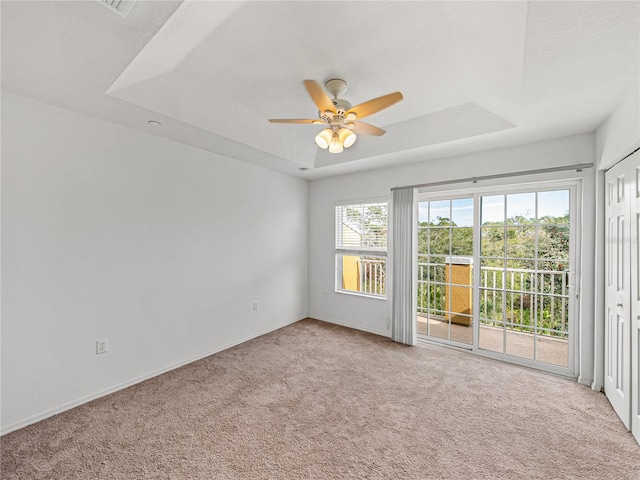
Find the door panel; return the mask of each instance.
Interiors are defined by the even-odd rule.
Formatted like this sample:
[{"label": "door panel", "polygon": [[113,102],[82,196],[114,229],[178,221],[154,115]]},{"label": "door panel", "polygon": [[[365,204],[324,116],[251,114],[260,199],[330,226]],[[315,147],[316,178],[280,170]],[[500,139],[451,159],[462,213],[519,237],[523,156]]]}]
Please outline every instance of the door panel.
[{"label": "door panel", "polygon": [[[634,360],[636,366],[632,373],[632,346],[637,343],[637,327],[635,322],[632,336],[632,298],[634,291],[630,281],[634,275],[637,283],[637,262],[632,259],[631,237],[635,236],[634,250],[637,250],[637,235],[631,235],[637,229],[635,215],[631,215],[631,208],[638,191],[636,170],[638,157],[635,155],[611,168],[606,174],[606,222],[607,226],[606,249],[606,287],[605,298],[606,310],[605,347],[605,392],[614,409],[628,429],[632,427],[632,420],[632,399],[637,397],[637,371],[635,382],[631,382],[637,367],[637,346],[635,347]],[[630,271],[635,263],[635,275]]]},{"label": "door panel", "polygon": [[630,178],[632,187],[630,193],[630,231],[632,232],[630,242],[630,273],[631,281],[630,290],[631,326],[632,334],[631,357],[631,370],[632,382],[631,386],[632,404],[631,419],[632,433],[640,444],[640,393],[639,389],[640,375],[640,285],[638,278],[640,262],[640,153],[637,152],[629,158],[633,159]]},{"label": "door panel", "polygon": [[418,334],[449,343],[460,344],[470,346],[473,341],[473,298],[472,294],[473,258],[473,225],[474,199],[470,197],[419,202],[418,252],[417,321],[417,330]]},{"label": "door panel", "polygon": [[518,358],[569,368],[569,310],[571,281],[568,281],[572,263],[570,248],[570,189],[562,189],[480,197],[481,232],[480,263],[479,348]]}]

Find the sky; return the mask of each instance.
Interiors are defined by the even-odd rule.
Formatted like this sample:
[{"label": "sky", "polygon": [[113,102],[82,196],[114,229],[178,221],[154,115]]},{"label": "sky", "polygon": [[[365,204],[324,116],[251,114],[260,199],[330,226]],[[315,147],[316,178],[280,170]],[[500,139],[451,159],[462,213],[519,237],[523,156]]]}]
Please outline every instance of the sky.
[{"label": "sky", "polygon": [[[505,198],[507,208],[506,217],[508,218],[519,215],[529,218],[535,218],[536,208],[536,193],[519,193],[506,195],[482,196],[482,214],[481,223],[488,222],[504,221],[505,215]],[[431,219],[436,222],[438,217],[445,217],[450,218],[459,226],[473,226],[473,197],[453,200],[439,200],[431,201]],[[557,190],[553,191],[538,192],[538,218],[546,216],[562,216],[569,211],[569,190]],[[429,221],[428,202],[419,202],[419,222]]]}]

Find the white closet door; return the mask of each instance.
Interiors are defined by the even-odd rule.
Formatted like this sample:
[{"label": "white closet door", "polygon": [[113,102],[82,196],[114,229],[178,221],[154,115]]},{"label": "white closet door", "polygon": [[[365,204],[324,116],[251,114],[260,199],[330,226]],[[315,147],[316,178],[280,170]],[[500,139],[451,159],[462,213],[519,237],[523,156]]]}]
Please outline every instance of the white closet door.
[{"label": "white closet door", "polygon": [[631,413],[631,430],[636,439],[640,444],[640,394],[639,389],[640,375],[640,284],[638,277],[640,261],[640,151],[636,153],[627,159],[631,164],[630,169],[630,201],[631,233],[631,268],[630,272],[631,278],[631,292],[630,296],[632,341],[631,350],[631,400],[632,404]]},{"label": "white closet door", "polygon": [[631,412],[631,303],[630,268],[631,264],[630,253],[631,221],[630,216],[631,176],[634,172],[628,159],[613,167],[606,174],[606,283],[605,302],[606,306],[605,345],[605,392],[614,409],[628,429],[630,428]]}]

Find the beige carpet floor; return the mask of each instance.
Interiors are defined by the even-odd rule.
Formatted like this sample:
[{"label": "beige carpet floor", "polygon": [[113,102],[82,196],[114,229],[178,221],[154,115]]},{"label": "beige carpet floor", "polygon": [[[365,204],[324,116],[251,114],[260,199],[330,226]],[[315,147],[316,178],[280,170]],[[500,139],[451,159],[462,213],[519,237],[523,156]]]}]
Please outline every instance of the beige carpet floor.
[{"label": "beige carpet floor", "polygon": [[1,479],[353,479],[640,479],[640,447],[617,418],[603,395],[569,380],[436,346],[407,347],[392,343],[389,339],[312,320],[303,321],[1,437]]}]

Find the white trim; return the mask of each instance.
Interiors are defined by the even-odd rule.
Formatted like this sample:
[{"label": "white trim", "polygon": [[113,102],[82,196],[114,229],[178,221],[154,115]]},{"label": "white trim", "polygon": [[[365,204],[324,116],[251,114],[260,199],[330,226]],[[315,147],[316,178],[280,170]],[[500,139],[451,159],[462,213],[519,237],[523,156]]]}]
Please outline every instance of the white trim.
[{"label": "white trim", "polygon": [[[583,181],[584,176],[576,176],[574,172],[565,172],[565,177],[559,179],[557,174],[552,177],[548,174],[544,174],[536,175],[531,178],[524,178],[517,183],[502,184],[498,183],[492,183],[491,185],[470,187],[462,187],[458,189],[447,190],[441,189],[420,189],[418,195],[419,200],[425,199],[432,200],[465,198],[474,194],[486,195],[495,193],[496,189],[500,189],[500,194],[507,194],[530,189],[535,186],[537,192],[552,191],[567,185]],[[451,185],[445,186],[451,189]]]},{"label": "white trim", "polygon": [[452,185],[463,183],[471,183],[475,184],[479,181],[487,181],[496,180],[500,181],[508,178],[524,176],[531,176],[552,174],[574,170],[580,173],[585,169],[594,167],[594,163],[581,164],[567,165],[548,168],[504,173],[474,177],[446,180],[435,182],[395,187],[391,189],[392,191],[401,189],[412,188],[422,189],[436,187],[443,187],[448,188]]},{"label": "white trim", "polygon": [[341,200],[335,202],[335,206],[359,205],[360,204],[386,204],[389,202],[389,198],[387,195],[386,197],[362,198],[355,199],[349,200]]},{"label": "white trim", "polygon": [[40,413],[4,426],[0,432],[1,436],[69,410],[81,405],[108,395],[168,372],[215,354],[256,338],[289,325],[296,323],[310,317],[305,316],[293,321],[285,322],[252,335],[248,336],[187,360],[181,361],[155,371],[85,396],[78,399],[53,408]]},{"label": "white trim", "polygon": [[357,292],[349,290],[339,289],[335,288],[334,293],[343,294],[353,296],[371,298],[381,300],[387,300],[387,296],[385,295],[381,295],[369,293],[361,292]]},{"label": "white trim", "polygon": [[[383,259],[385,263],[385,269],[387,264],[389,216],[389,207],[390,201],[388,197],[379,197],[376,199],[365,200],[343,201],[337,202],[334,208],[335,232],[334,268],[335,276],[334,292],[339,293],[348,293],[370,298],[387,298],[388,280],[388,275],[385,275],[384,284],[385,293],[381,295],[373,293],[350,290],[342,288],[343,276],[343,264],[342,257],[347,256],[370,257]],[[387,223],[387,233],[386,235],[387,247],[378,247],[348,246],[343,245],[343,228],[345,224],[344,207],[363,207],[372,205],[378,205],[386,207]],[[365,235],[364,230],[360,232],[361,241]]]},{"label": "white trim", "polygon": [[594,247],[595,251],[594,280],[593,278],[595,292],[593,305],[594,319],[592,336],[594,352],[593,357],[592,389],[598,391],[604,391],[605,371],[605,330],[606,306],[605,297],[606,285],[605,281],[606,275],[606,266],[605,261],[606,251],[605,247],[606,227],[606,176],[604,170],[596,171],[594,180],[595,206],[595,229],[594,234],[595,238]]},{"label": "white trim", "polygon": [[385,258],[387,257],[387,250],[379,247],[373,247],[369,249],[363,249],[356,247],[336,247],[335,251],[337,255],[338,254],[350,255],[367,256]]},{"label": "white trim", "polygon": [[309,318],[332,324],[338,325],[356,330],[362,331],[373,334],[389,338],[391,337],[391,331],[386,331],[378,330],[373,328],[363,327],[362,326],[339,320],[331,319],[327,317],[315,316]]}]

